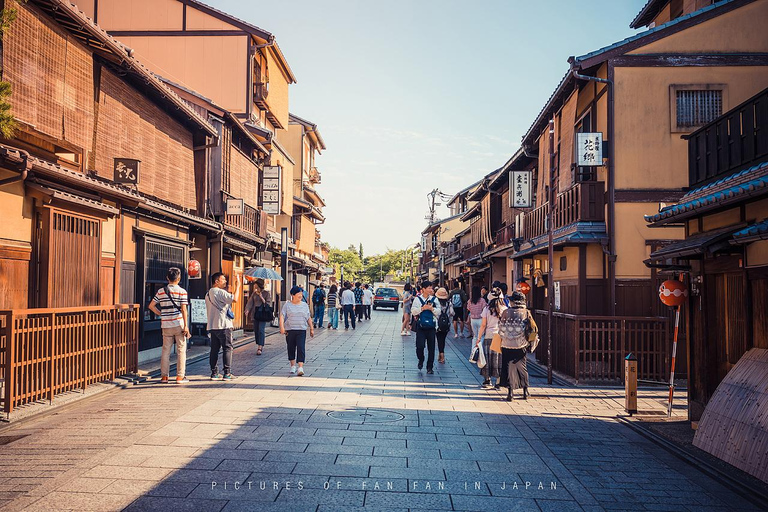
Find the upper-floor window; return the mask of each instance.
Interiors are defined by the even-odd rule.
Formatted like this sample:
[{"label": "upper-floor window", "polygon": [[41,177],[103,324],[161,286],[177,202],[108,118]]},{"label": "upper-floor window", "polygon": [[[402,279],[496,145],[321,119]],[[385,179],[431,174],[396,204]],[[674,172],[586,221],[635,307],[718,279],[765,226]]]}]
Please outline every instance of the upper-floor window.
[{"label": "upper-floor window", "polygon": [[722,114],[725,94],[724,86],[718,85],[697,85],[692,86],[672,86],[672,97],[673,105],[672,132],[688,131],[711,122]]}]

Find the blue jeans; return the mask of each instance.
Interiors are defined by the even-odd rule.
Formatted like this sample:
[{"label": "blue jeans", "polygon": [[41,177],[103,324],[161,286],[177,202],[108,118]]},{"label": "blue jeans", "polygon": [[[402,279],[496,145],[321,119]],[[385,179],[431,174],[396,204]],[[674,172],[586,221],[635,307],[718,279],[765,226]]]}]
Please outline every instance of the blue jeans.
[{"label": "blue jeans", "polygon": [[325,305],[315,305],[314,311],[313,324],[318,327],[322,327],[324,317]]},{"label": "blue jeans", "polygon": [[338,328],[339,318],[339,309],[335,307],[331,307],[333,308],[329,308],[329,321],[330,327],[334,328],[334,329]]},{"label": "blue jeans", "polygon": [[349,329],[349,318],[350,316],[353,330],[356,326],[356,316],[355,307],[352,305],[344,305],[343,308],[344,316],[345,328]]},{"label": "blue jeans", "polygon": [[265,345],[265,332],[266,322],[256,321],[254,325],[255,340],[257,344],[262,347]]}]

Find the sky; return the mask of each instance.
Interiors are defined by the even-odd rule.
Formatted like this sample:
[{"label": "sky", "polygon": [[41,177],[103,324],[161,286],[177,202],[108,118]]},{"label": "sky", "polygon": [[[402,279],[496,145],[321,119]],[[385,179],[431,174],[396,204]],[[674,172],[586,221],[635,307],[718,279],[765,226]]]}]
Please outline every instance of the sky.
[{"label": "sky", "polygon": [[[333,0],[254,2],[238,0],[203,0],[211,5],[273,33],[298,80],[290,89],[290,112],[316,123],[328,149],[316,160],[323,179],[317,190],[326,202],[326,222],[318,227],[324,241],[341,248],[362,243],[366,256],[418,243],[428,212],[427,194],[436,188],[450,196],[503,165],[517,150],[524,135],[568,69],[567,57],[584,54],[637,33],[628,26],[647,0],[549,0],[534,2],[519,0],[477,0],[473,2],[450,0]],[[446,207],[438,208],[438,219],[449,216]]]}]

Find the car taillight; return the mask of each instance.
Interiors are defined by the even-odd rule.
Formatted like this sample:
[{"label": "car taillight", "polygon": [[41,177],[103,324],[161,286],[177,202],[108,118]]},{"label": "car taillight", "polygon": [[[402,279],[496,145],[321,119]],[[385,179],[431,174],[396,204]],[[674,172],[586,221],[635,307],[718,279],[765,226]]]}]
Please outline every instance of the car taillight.
[{"label": "car taillight", "polygon": [[396,297],[390,297],[389,300],[398,300],[398,298]]},{"label": "car taillight", "polygon": [[375,296],[374,299],[379,300],[383,298],[382,296]]}]

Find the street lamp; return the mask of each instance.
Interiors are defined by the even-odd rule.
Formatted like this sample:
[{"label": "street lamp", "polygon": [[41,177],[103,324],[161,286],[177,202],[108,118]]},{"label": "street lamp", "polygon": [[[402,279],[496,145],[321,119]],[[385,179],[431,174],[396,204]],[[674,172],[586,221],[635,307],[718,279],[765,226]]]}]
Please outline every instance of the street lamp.
[{"label": "street lamp", "polygon": [[288,243],[288,230],[286,226],[281,229],[281,277],[283,278],[282,282],[281,291],[281,299],[285,302],[287,295],[287,265]]}]

